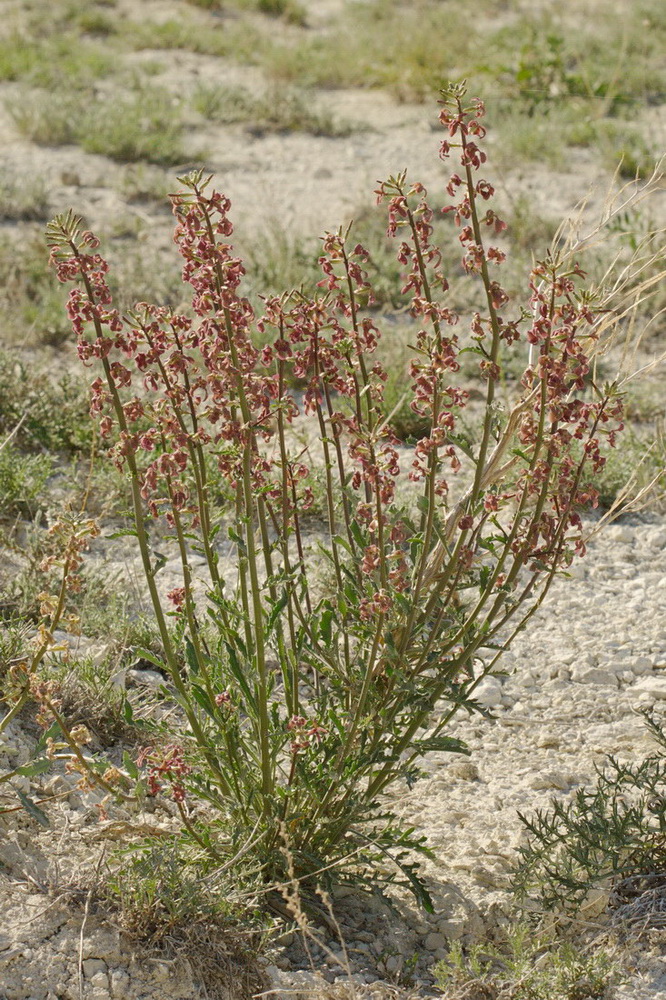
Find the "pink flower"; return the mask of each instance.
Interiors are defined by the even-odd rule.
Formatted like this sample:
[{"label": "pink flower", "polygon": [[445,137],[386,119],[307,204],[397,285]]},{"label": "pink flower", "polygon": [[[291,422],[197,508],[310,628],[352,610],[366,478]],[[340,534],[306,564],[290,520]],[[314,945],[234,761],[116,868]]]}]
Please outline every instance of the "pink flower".
[{"label": "pink flower", "polygon": [[168,592],[167,595],[168,600],[173,604],[177,611],[181,611],[185,602],[186,592],[184,586],[179,588],[175,588]]}]

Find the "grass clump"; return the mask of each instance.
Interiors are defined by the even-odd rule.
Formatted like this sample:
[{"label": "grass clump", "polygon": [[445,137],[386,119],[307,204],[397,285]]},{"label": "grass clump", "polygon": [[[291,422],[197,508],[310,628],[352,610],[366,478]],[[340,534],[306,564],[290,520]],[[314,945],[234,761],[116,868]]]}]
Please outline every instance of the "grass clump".
[{"label": "grass clump", "polygon": [[210,996],[230,996],[229,987],[233,982],[233,996],[253,996],[265,989],[267,984],[257,962],[265,937],[266,919],[261,917],[259,903],[251,904],[256,885],[235,882],[227,875],[212,870],[205,878],[195,876],[186,844],[167,836],[167,840],[154,839],[125,852],[125,858],[117,858],[116,870],[109,880],[105,894],[106,900],[117,913],[123,929],[135,940],[171,958],[185,953],[191,966],[196,969],[198,979]]},{"label": "grass clump", "polygon": [[49,206],[46,185],[43,176],[14,172],[6,168],[0,180],[0,217],[6,221],[42,221],[48,216]]},{"label": "grass clump", "polygon": [[164,208],[170,184],[170,175],[165,171],[153,166],[141,163],[129,165],[124,168],[117,186],[117,190],[127,204],[148,203],[152,206]]},{"label": "grass clump", "polygon": [[89,452],[93,438],[93,430],[89,421],[87,388],[82,380],[66,374],[55,378],[37,364],[24,362],[8,351],[0,351],[0,440],[14,431],[12,441],[21,451],[30,452],[38,451],[66,455]]},{"label": "grass clump", "polygon": [[202,9],[212,11],[227,11],[231,8],[240,11],[257,13],[276,18],[280,18],[287,23],[302,26],[306,25],[306,7],[297,0],[187,0],[187,2]]},{"label": "grass clump", "polygon": [[223,124],[243,123],[253,134],[304,132],[317,136],[339,137],[348,135],[352,129],[349,124],[336,121],[331,113],[315,108],[312,96],[295,89],[275,85],[260,96],[255,96],[245,89],[235,87],[213,86],[199,86],[193,97],[193,107],[208,121]]},{"label": "grass clump", "polygon": [[0,286],[0,321],[5,345],[23,346],[29,344],[59,346],[72,335],[62,311],[59,286],[47,269],[47,258],[42,244],[34,230],[30,228],[23,231],[20,244],[8,235],[0,235],[0,272],[2,279]]},{"label": "grass clump", "polygon": [[29,86],[63,90],[65,80],[67,91],[89,86],[95,81],[113,74],[119,61],[99,44],[82,40],[76,32],[70,32],[43,37],[16,33],[0,39],[0,80],[20,82]]},{"label": "grass clump", "polygon": [[125,96],[104,97],[82,92],[72,93],[68,96],[44,91],[34,91],[8,102],[8,109],[16,125],[23,135],[41,145],[79,144],[85,152],[103,155],[120,162],[143,160],[156,164],[171,165],[184,161],[187,157],[182,142],[182,127],[178,103],[159,90],[144,86]]},{"label": "grass clump", "polygon": [[149,49],[172,50],[183,50],[205,55],[233,58],[237,62],[255,64],[261,62],[269,42],[269,36],[254,24],[249,24],[242,20],[221,24],[216,22],[209,25],[202,25],[199,21],[182,17],[177,20],[171,19],[156,23],[149,21],[134,21],[127,24],[122,35],[123,43],[135,50]]},{"label": "grass clump", "polygon": [[31,517],[35,514],[47,480],[52,470],[52,459],[47,455],[24,455],[6,441],[0,449],[0,517],[5,518],[18,515]]},{"label": "grass clump", "polygon": [[637,426],[627,429],[623,448],[609,456],[599,480],[599,504],[602,509],[621,508],[630,503],[633,496],[646,491],[654,508],[663,509],[666,492],[666,441],[662,420],[653,428]]},{"label": "grass clump", "polygon": [[399,5],[389,0],[372,0],[367,3],[346,6],[341,20],[323,36],[310,38],[304,35],[287,43],[275,42],[265,54],[265,66],[275,77],[285,81],[327,88],[352,87],[388,87],[401,100],[422,100],[437,92],[442,80],[452,76],[454,63],[450,45],[442,45],[442,37],[456,37],[456,66],[472,51],[474,36],[469,31],[468,18],[454,9],[430,3],[413,6]]}]

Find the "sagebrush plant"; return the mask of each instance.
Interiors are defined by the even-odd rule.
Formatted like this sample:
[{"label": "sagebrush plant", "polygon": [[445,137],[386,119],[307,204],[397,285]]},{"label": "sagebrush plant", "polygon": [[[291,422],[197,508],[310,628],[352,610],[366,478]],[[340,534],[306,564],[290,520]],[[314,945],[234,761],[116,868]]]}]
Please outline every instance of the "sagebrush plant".
[{"label": "sagebrush plant", "polygon": [[[245,268],[231,247],[230,203],[199,170],[180,179],[184,189],[172,196],[184,281],[193,286],[192,316],[142,302],[125,318],[114,308],[97,239],[69,212],[47,227],[51,258],[61,282],[76,282],[67,302],[83,364],[96,367],[91,408],[131,486],[135,536],[164,652],[155,660],[169,678],[185,718],[182,733],[160,728],[135,767],[114,771],[116,793],[171,794],[194,852],[216,865],[253,865],[267,884],[285,879],[285,847],[298,879],[365,880],[374,887],[401,878],[430,907],[412,852],[427,849],[423,838],[401,828],[380,797],[387,788],[418,780],[418,758],[429,751],[468,752],[463,743],[444,734],[449,719],[463,707],[475,711],[474,690],[545,597],[553,579],[586,550],[580,510],[596,504],[596,491],[587,478],[599,473],[622,425],[622,404],[615,385],[599,386],[590,377],[591,360],[612,327],[607,301],[587,287],[581,267],[566,254],[550,254],[528,276],[526,304],[510,316],[508,297],[494,273],[506,258],[497,241],[506,227],[491,206],[494,190],[483,174],[484,105],[456,85],[442,94],[440,158],[458,160],[446,189],[467,277],[481,284],[484,311],[473,313],[468,331],[443,301],[449,284],[432,237],[433,212],[423,186],[399,174],[378,186],[403,271],[403,293],[410,293],[414,344],[407,383],[412,412],[427,420],[428,430],[409,451],[400,449],[381,408],[386,373],[375,358],[382,331],[361,306],[371,301],[366,251],[345,229],[325,236],[320,263],[323,277],[315,291],[267,296],[258,315],[240,292]],[[157,583],[161,561],[151,547],[150,522],[166,520],[180,558],[183,580],[164,597]],[[325,472],[324,537],[307,535],[303,517],[312,501],[308,464]],[[530,346],[519,401],[505,409],[499,393],[506,359]],[[471,391],[456,380],[464,353],[476,358],[483,405],[467,411]],[[231,500],[222,510],[212,504],[208,464],[212,453]],[[191,556],[203,556],[208,572],[205,598],[195,591]],[[220,569],[220,552],[233,547],[237,579]],[[317,430],[305,448],[297,428],[302,423]],[[318,561],[328,563],[333,586],[323,586]],[[462,416],[476,428],[473,436],[459,434]],[[409,481],[413,502],[395,491]]]}]

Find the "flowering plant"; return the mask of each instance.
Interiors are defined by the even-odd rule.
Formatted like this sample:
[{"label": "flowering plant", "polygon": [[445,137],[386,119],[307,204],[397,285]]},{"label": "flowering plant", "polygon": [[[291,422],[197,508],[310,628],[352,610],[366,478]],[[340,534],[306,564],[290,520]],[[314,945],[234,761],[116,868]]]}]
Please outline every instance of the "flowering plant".
[{"label": "flowering plant", "polygon": [[[591,358],[599,349],[604,314],[585,285],[585,274],[564,254],[551,254],[531,270],[526,304],[510,317],[510,300],[496,276],[506,256],[500,242],[505,225],[492,208],[493,187],[483,176],[484,107],[460,86],[443,92],[441,158],[456,160],[443,210],[457,227],[464,273],[481,286],[484,307],[464,321],[445,304],[448,282],[433,235],[433,214],[424,187],[398,174],[379,186],[411,299],[414,347],[409,373],[410,405],[430,429],[409,449],[396,440],[383,406],[384,370],[378,358],[382,332],[366,307],[371,300],[366,250],[345,231],[325,235],[320,263],[323,277],[313,295],[299,291],[265,298],[260,316],[241,293],[244,266],[231,247],[230,204],[198,170],[180,179],[184,189],[172,198],[184,279],[193,289],[190,315],[143,303],[125,318],[113,306],[97,241],[70,212],[47,228],[52,260],[60,279],[77,283],[67,301],[82,363],[97,368],[90,407],[131,485],[136,538],[163,648],[163,663],[187,722],[176,744],[171,733],[141,758],[149,764],[149,791],[172,788],[188,837],[218,864],[250,851],[268,881],[285,877],[284,839],[298,877],[335,869],[337,878],[364,878],[370,864],[386,879],[402,878],[428,906],[428,897],[409,851],[426,849],[423,839],[399,828],[379,796],[393,786],[418,779],[418,758],[430,751],[468,752],[463,743],[444,734],[458,709],[479,710],[473,691],[543,600],[555,576],[586,550],[580,511],[597,503],[592,478],[622,427],[622,405],[614,386],[599,387],[591,376]],[[163,595],[148,523],[164,516],[180,557],[182,584]],[[517,401],[505,408],[502,398],[507,360],[530,347]],[[306,513],[313,502],[312,467],[324,476],[325,536],[307,530]],[[207,570],[205,598],[196,597],[192,553],[204,555]],[[235,582],[221,568],[221,554],[230,543],[235,553]],[[226,485],[227,506],[218,506],[211,469]],[[483,387],[483,406],[470,405],[470,379]],[[295,430],[300,422],[315,430],[305,448]],[[473,436],[460,430],[462,415],[476,427]],[[318,566],[322,552],[330,569],[328,582]]]}]

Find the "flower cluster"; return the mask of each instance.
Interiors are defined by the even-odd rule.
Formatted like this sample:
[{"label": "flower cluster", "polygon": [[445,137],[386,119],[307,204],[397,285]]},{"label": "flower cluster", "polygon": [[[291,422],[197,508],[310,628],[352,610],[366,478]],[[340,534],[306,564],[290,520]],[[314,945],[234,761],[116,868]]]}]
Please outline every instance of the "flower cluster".
[{"label": "flower cluster", "polygon": [[148,763],[147,784],[148,795],[155,796],[162,792],[165,782],[169,787],[174,802],[181,803],[186,799],[186,789],[183,781],[192,771],[191,766],[185,762],[183,748],[176,744],[170,744],[160,749],[149,747],[145,748],[139,753],[136,763],[140,767]]},{"label": "flower cluster", "polygon": [[315,721],[309,721],[303,716],[292,716],[286,724],[286,729],[291,737],[290,748],[293,756],[313,745],[319,744],[327,733],[327,729]]}]

